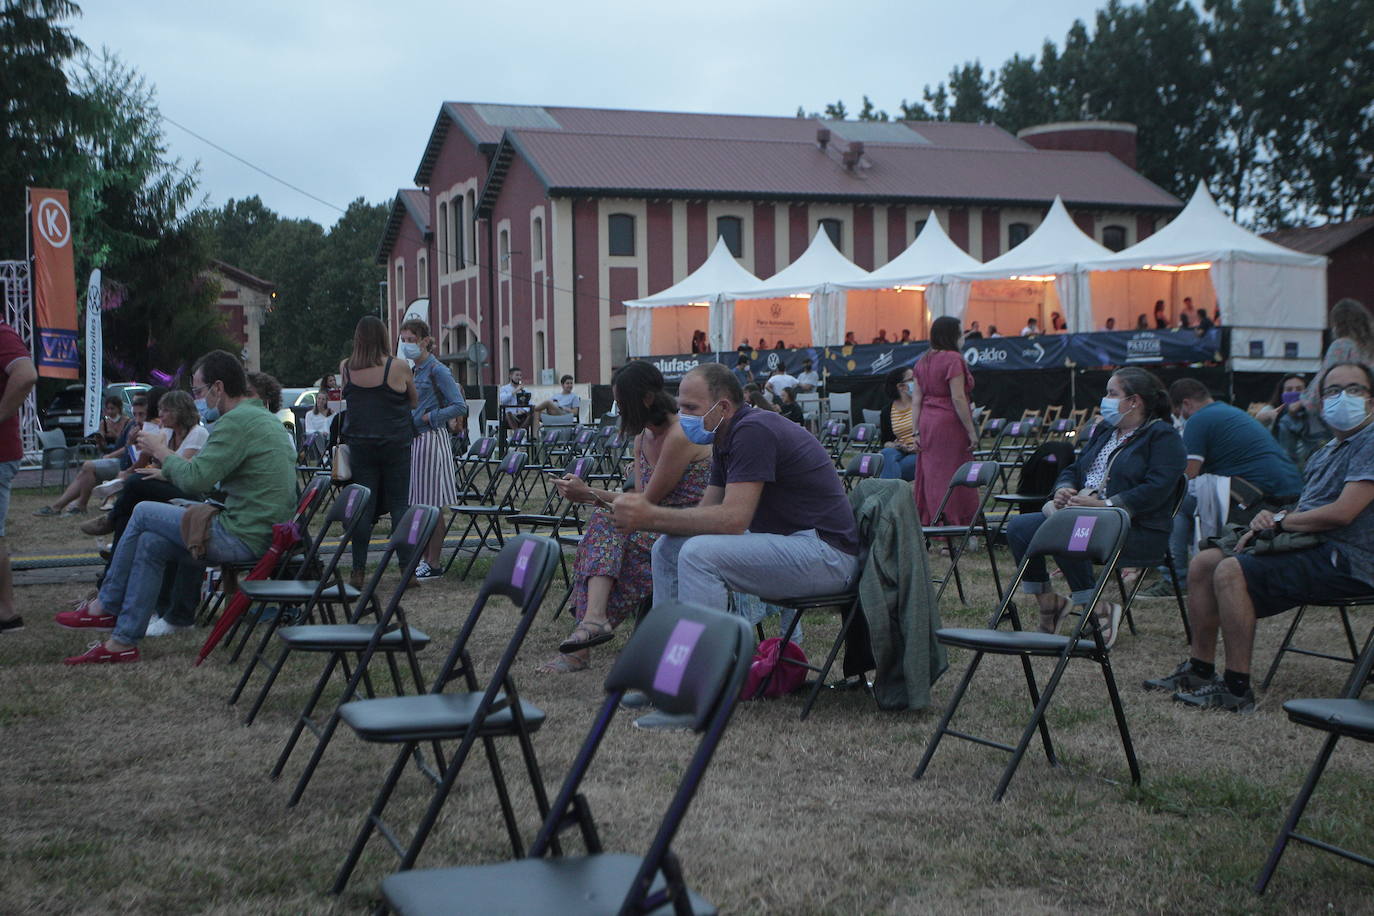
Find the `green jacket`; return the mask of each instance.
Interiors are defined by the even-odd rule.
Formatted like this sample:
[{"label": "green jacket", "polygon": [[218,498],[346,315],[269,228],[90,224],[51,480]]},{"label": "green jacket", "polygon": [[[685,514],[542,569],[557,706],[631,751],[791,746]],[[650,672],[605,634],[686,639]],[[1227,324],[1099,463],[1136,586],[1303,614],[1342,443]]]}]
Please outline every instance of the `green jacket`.
[{"label": "green jacket", "polygon": [[288,520],[295,507],[296,493],[295,470],[295,450],[285,429],[277,417],[267,411],[259,400],[246,398],[216,421],[204,448],[190,461],[171,454],[163,462],[163,475],[169,482],[188,493],[204,495],[217,487],[226,493],[225,510],[218,516],[224,528],[257,552],[265,552],[271,541],[272,524]]}]

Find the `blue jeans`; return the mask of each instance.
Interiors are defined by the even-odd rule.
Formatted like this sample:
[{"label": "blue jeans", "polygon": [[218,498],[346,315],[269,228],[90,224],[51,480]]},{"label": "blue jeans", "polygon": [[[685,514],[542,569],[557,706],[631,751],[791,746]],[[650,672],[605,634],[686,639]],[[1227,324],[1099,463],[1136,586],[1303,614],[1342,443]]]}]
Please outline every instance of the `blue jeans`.
[{"label": "blue jeans", "polygon": [[655,604],[672,599],[720,610],[727,610],[727,591],[733,590],[771,598],[791,598],[832,594],[844,591],[858,573],[858,558],[833,548],[810,529],[787,535],[749,533],[734,535],[661,536],[651,550]]},{"label": "blue jeans", "polygon": [[[1071,590],[1071,601],[1075,604],[1086,604],[1092,597],[1095,584],[1095,578],[1092,564],[1089,560],[1060,554],[1055,559]],[[1014,516],[1006,527],[1005,532],[1010,550],[1018,564],[1026,553],[1035,534],[1046,519],[1041,511]],[[1029,594],[1038,594],[1052,591],[1044,555],[1029,560],[1022,582],[1022,590]]]},{"label": "blue jeans", "polygon": [[918,453],[908,453],[896,448],[884,447],[881,452],[883,459],[883,466],[880,479],[901,479],[909,482],[914,480],[918,457]]},{"label": "blue jeans", "polygon": [[181,519],[186,509],[163,503],[143,502],[135,508],[124,534],[116,548],[99,593],[100,600],[107,613],[118,615],[112,638],[127,644],[136,644],[143,636],[156,606],[165,573],[172,564],[193,564],[202,566],[219,563],[248,561],[256,558],[259,554],[225,530],[217,517],[213,523],[205,561],[196,561],[190,554],[181,538]]},{"label": "blue jeans", "polygon": [[[1169,540],[1169,546],[1180,592],[1186,591],[1190,553],[1197,503],[1195,496],[1190,492],[1183,500],[1177,513],[1174,518]],[[1164,581],[1169,582],[1167,565],[1159,565],[1158,570]]]}]

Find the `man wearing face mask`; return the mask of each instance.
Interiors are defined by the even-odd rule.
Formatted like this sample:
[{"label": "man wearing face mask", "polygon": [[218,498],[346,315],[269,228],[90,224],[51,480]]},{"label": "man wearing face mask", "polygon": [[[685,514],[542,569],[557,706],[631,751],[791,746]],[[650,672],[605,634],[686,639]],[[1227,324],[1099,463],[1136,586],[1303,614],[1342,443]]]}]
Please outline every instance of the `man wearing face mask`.
[{"label": "man wearing face mask", "polygon": [[[1144,682],[1145,689],[1174,691],[1174,699],[1193,707],[1250,713],[1256,703],[1249,679],[1256,621],[1311,602],[1366,595],[1374,590],[1374,433],[1369,410],[1374,377],[1364,364],[1343,362],[1330,366],[1319,381],[1323,418],[1336,437],[1308,460],[1302,492],[1295,509],[1258,513],[1230,557],[1217,547],[1202,551],[1191,561],[1188,609],[1192,632],[1191,655],[1172,674]],[[1254,554],[1251,544],[1287,532],[1321,534],[1322,542],[1316,546],[1276,553]],[[1225,643],[1225,669],[1223,677],[1216,676],[1215,659],[1218,632]]]},{"label": "man wearing face mask", "polygon": [[614,519],[618,528],[663,533],[653,548],[652,562],[655,602],[676,598],[708,607],[726,608],[728,590],[783,598],[842,592],[857,574],[858,537],[853,514],[830,457],[808,431],[776,413],[744,405],[742,390],[728,367],[706,363],[685,375],[679,389],[679,422],[691,442],[713,445],[710,484],[697,508],[666,508],[652,504],[636,493],[623,494],[614,504]]}]

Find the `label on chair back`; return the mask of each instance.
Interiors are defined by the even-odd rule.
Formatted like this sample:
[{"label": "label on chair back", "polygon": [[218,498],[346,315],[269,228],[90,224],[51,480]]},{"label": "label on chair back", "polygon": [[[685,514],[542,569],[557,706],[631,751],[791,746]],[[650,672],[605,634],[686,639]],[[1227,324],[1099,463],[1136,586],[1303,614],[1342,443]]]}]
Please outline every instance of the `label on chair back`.
[{"label": "label on chair back", "polygon": [[348,517],[352,515],[358,498],[361,492],[357,490],[353,490],[349,493],[349,497],[345,507],[345,513]]},{"label": "label on chair back", "polygon": [[572,474],[574,477],[581,478],[584,476],[587,459],[583,458],[580,458],[575,462]]},{"label": "label on chair back", "polygon": [[1010,427],[1010,435],[1015,436],[1021,435],[1021,430],[1022,424],[1019,422],[1015,422]]},{"label": "label on chair back", "polygon": [[865,475],[869,474],[871,455],[865,455],[861,457],[859,467],[859,473]]},{"label": "label on chair back", "polygon": [[978,479],[984,462],[971,462],[966,478],[966,483],[976,483]]},{"label": "label on chair back", "polygon": [[409,532],[407,536],[407,543],[412,546],[416,545],[418,540],[423,519],[423,513],[416,511],[413,516]]},{"label": "label on chair back", "polygon": [[672,631],[660,660],[652,686],[656,691],[671,696],[678,696],[684,674],[700,637],[705,628],[703,624],[688,620],[679,620]]},{"label": "label on chair back", "polygon": [[856,430],[854,437],[856,441],[864,441],[867,436],[867,429],[865,428],[861,427]]},{"label": "label on chair back", "polygon": [[1067,546],[1068,552],[1087,552],[1091,536],[1097,520],[1097,516],[1080,516],[1074,521],[1072,533]]},{"label": "label on chair back", "polygon": [[479,446],[479,453],[482,457],[486,457],[489,453],[493,442],[489,439],[484,439]]},{"label": "label on chair back", "polygon": [[511,584],[517,588],[523,588],[528,571],[531,557],[536,547],[536,541],[528,540],[523,543],[518,551],[511,577]]}]

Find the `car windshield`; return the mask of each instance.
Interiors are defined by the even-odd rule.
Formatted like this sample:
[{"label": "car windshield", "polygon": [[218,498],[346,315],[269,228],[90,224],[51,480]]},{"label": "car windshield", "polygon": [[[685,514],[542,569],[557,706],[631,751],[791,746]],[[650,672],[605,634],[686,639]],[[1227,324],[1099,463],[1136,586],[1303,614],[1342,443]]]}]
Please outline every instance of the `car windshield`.
[{"label": "car windshield", "polygon": [[66,410],[80,410],[84,408],[84,392],[79,390],[63,391],[56,396],[49,407],[49,412],[54,412]]}]

